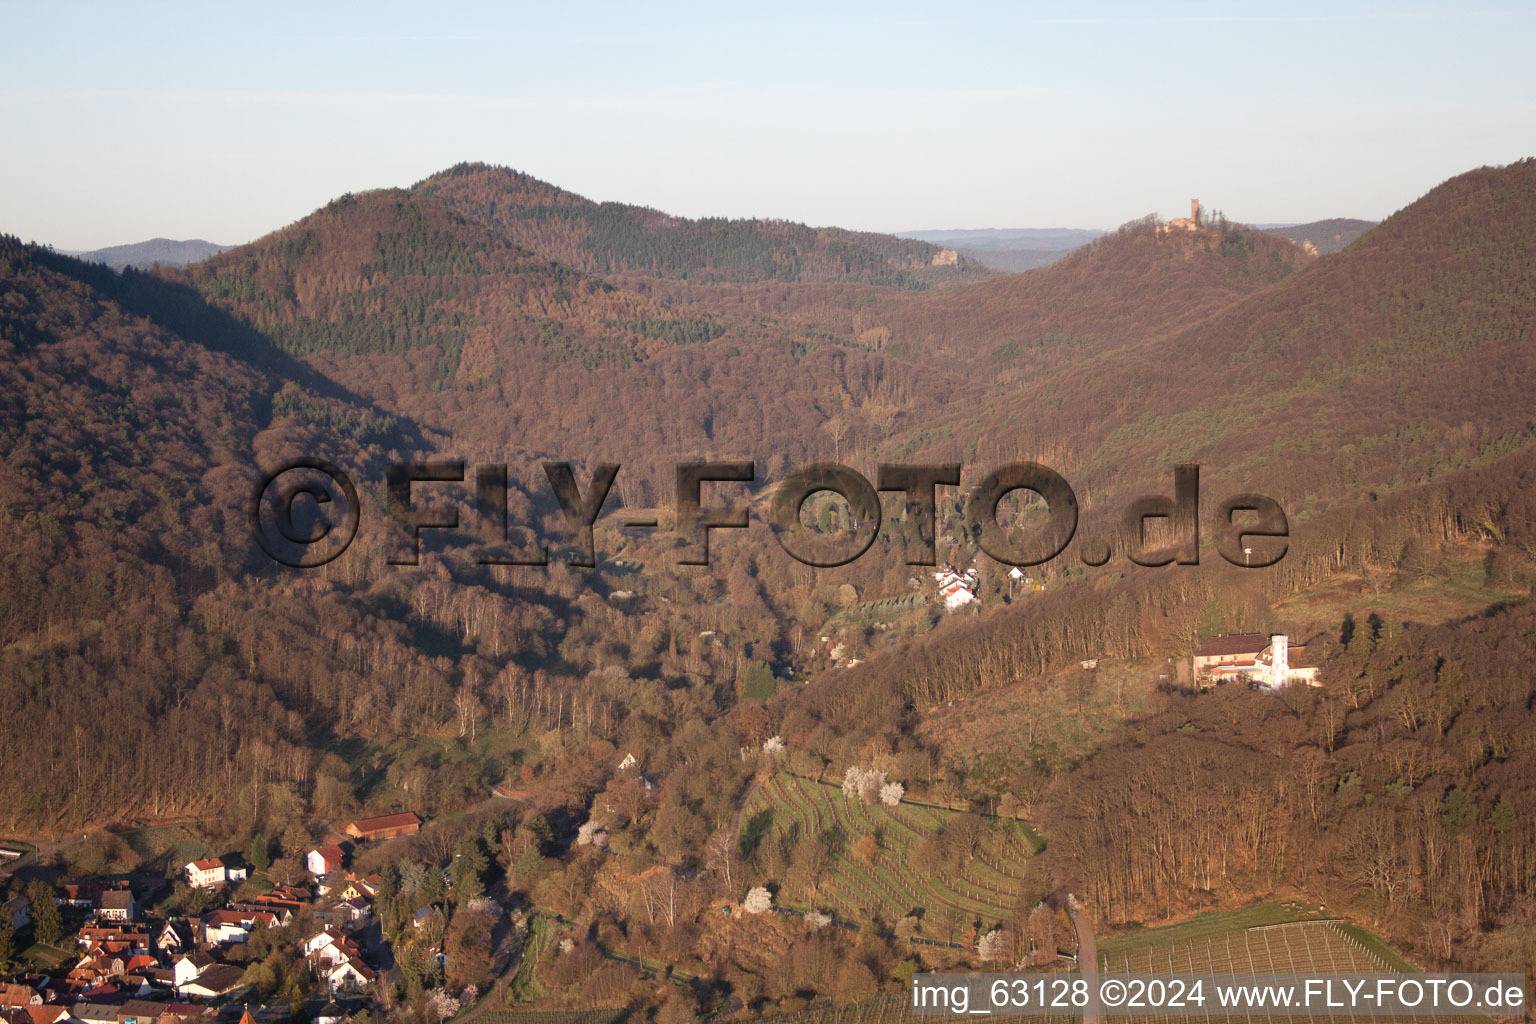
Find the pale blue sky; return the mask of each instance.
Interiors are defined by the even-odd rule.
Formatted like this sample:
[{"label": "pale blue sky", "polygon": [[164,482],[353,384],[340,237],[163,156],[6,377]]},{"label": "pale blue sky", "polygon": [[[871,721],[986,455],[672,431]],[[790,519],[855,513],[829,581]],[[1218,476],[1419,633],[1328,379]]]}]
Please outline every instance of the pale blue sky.
[{"label": "pale blue sky", "polygon": [[683,215],[771,216],[875,230],[969,227],[1110,227],[1146,213],[1182,216],[1192,195],[1249,223],[1388,215],[1456,172],[1536,154],[1536,6],[1493,3],[1462,11],[1449,5],[1229,4],[697,4],[280,5],[28,2],[0,2],[0,230],[67,248],[90,248],[161,235],[240,243],[294,220],[344,191],[407,184],[463,159],[504,163],[595,198],[642,203]]}]

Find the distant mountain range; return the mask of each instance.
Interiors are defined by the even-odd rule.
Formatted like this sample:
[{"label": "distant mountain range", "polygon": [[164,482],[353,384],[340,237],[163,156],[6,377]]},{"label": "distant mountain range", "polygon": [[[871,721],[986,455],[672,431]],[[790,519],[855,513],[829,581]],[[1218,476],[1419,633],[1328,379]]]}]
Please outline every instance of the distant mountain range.
[{"label": "distant mountain range", "polygon": [[62,251],[67,254],[87,261],[103,263],[115,269],[120,269],[126,266],[147,267],[155,264],[178,267],[197,262],[233,247],[200,239],[180,240],[156,238],[145,241],[86,251]]},{"label": "distant mountain range", "polygon": [[[1105,234],[1101,230],[1065,228],[1033,229],[987,229],[922,230],[897,233],[896,237],[926,242],[954,250],[961,256],[996,271],[1014,273],[1049,265],[1076,249]],[[1321,255],[1338,252],[1376,224],[1372,221],[1348,218],[1334,218],[1302,224],[1255,225],[1261,229],[1299,243],[1311,242]]]}]

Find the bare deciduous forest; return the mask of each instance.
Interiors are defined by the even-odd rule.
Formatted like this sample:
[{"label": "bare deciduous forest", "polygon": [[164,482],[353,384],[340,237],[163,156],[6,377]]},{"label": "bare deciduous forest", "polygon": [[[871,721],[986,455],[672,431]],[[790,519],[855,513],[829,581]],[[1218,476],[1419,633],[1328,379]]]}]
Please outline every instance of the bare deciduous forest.
[{"label": "bare deciduous forest", "polygon": [[[428,994],[473,986],[495,1009],[636,1007],[669,1024],[709,1012],[745,1017],[875,1001],[920,969],[1051,962],[1076,946],[1056,892],[1077,896],[1103,935],[1281,900],[1324,905],[1422,966],[1536,972],[1536,790],[1532,790],[1536,556],[1536,160],[1456,176],[1337,252],[1321,256],[1215,214],[1188,233],[1137,220],[1040,270],[1000,276],[967,261],[942,267],[928,243],[771,221],[690,220],[578,196],[506,169],[463,164],[410,187],[341,197],[297,223],[188,267],[117,271],[0,238],[0,829],[46,850],[52,876],[174,877],[182,866],[133,847],[129,831],[174,821],[215,849],[249,851],[269,889],[305,879],[305,854],[350,818],[409,810],[427,820],[419,834],[358,848],[355,866],[380,877],[374,909],[397,954],[370,989],[374,1012],[408,1024],[437,1020]],[[854,564],[815,571],[785,556],[762,525],[715,534],[710,567],[680,566],[673,538],[599,521],[596,568],[487,565],[471,531],[429,539],[419,566],[386,565],[379,516],[385,465],[438,458],[510,466],[510,520],[563,536],[542,461],[623,465],[607,509],[671,511],[675,462],[750,458],[759,482],[716,492],[761,511],[771,483],[810,463],[963,463],[966,487],[939,491],[937,560],[976,571],[974,604],[946,613],[929,568],[904,564],[893,494],[880,540]],[[272,564],[252,539],[247,503],[262,472],[296,457],[322,457],[353,473],[364,494],[364,532],[335,563],[303,573]],[[1029,459],[1070,478],[1083,508],[1079,540],[1023,583],[979,551],[960,506],[981,473]],[[1202,544],[1199,566],[1087,565],[1086,542],[1118,536],[1131,498],[1172,492],[1173,467],[1201,464]],[[1214,634],[1288,633],[1319,671],[1320,687],[1195,686],[1180,666]],[[1288,552],[1273,568],[1244,570],[1219,558],[1214,509],[1241,491],[1272,495],[1289,515]],[[1052,723],[1018,746],[949,748],[933,722],[1006,699]],[[291,949],[275,937],[241,955],[251,991],[298,1004],[318,990]],[[480,897],[490,891],[523,922],[513,969]],[[847,521],[834,502],[806,514],[827,531]]]}]

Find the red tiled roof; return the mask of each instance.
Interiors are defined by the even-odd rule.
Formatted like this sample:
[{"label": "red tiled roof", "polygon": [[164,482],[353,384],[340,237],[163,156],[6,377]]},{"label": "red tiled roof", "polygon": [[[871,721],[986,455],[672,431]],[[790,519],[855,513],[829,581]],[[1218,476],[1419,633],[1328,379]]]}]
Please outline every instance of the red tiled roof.
[{"label": "red tiled roof", "polygon": [[192,867],[198,870],[209,870],[223,867],[223,861],[212,857],[211,859],[199,860],[192,862]]},{"label": "red tiled roof", "polygon": [[1194,652],[1196,657],[1217,657],[1259,653],[1270,646],[1270,638],[1266,635],[1254,633],[1213,637],[1199,645]]},{"label": "red tiled roof", "polygon": [[420,824],[420,818],[413,812],[408,811],[389,815],[371,818],[361,819],[348,823],[347,828],[365,832],[404,827]]}]

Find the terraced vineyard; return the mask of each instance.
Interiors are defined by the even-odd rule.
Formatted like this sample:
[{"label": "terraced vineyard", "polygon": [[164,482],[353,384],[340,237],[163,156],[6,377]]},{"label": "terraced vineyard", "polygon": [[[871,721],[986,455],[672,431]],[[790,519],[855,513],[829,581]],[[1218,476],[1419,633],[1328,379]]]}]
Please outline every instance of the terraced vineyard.
[{"label": "terraced vineyard", "polygon": [[[920,1024],[924,1021],[930,1021],[934,1024],[962,1019],[960,1015],[919,1018],[914,1015],[909,994],[897,995],[883,995],[870,1000],[845,1006],[825,1005],[795,1013],[764,1017],[764,1021],[773,1024]],[[1082,1018],[1068,1014],[1023,1016],[987,1014],[989,1023],[1001,1021],[1019,1024],[1070,1024]]]},{"label": "terraced vineyard", "polygon": [[[1101,970],[1108,973],[1154,975],[1203,973],[1216,974],[1280,974],[1393,973],[1401,969],[1394,956],[1384,957],[1348,925],[1333,920],[1306,920],[1249,927],[1224,927],[1223,914],[1212,914],[1206,922],[1141,932],[1127,948],[1101,956]],[[1187,1015],[1142,1016],[1120,1013],[1106,1014],[1106,1021],[1140,1021],[1150,1024],[1235,1024],[1260,1020],[1274,1024],[1317,1024],[1349,1021],[1353,1024],[1430,1024],[1434,1019],[1489,1022],[1486,1018],[1432,1018],[1428,1016],[1366,1016],[1319,1012],[1309,1015],[1249,1017],[1207,1007]],[[846,1007],[823,1006],[798,1013],[766,1018],[774,1024],[888,1024],[914,1020],[909,996],[888,995]],[[989,1014],[989,1021],[1041,1024],[1062,1024],[1078,1018]],[[1227,915],[1234,924],[1249,916],[1250,912]]]},{"label": "terraced vineyard", "polygon": [[488,1011],[479,1017],[477,1024],[625,1024],[633,1014],[626,1008],[613,1009],[553,1011],[528,1011],[518,1010]]},{"label": "terraced vineyard", "polygon": [[1272,972],[1317,974],[1328,973],[1391,973],[1393,968],[1334,921],[1319,920],[1261,926],[1234,933],[1207,935],[1181,942],[1100,954],[1101,969],[1108,973],[1143,974],[1239,974]]},{"label": "terraced vineyard", "polygon": [[[843,919],[862,920],[875,916],[889,925],[921,909],[922,925],[918,934],[930,939],[945,939],[944,921],[961,931],[978,922],[987,926],[1004,920],[1024,899],[1042,896],[1040,881],[1028,878],[1027,865],[1040,843],[1027,824],[1009,819],[987,818],[973,855],[959,865],[930,872],[914,867],[916,849],[959,816],[956,812],[905,802],[891,808],[844,797],[839,787],[782,772],[765,781],[749,801],[744,817],[749,841],[794,841],[830,833],[840,840],[831,866],[822,876],[816,908],[830,910]],[[859,838],[877,834],[881,850],[872,865],[854,852]],[[797,901],[781,892],[780,904],[797,907]]]}]

